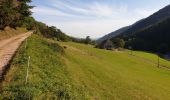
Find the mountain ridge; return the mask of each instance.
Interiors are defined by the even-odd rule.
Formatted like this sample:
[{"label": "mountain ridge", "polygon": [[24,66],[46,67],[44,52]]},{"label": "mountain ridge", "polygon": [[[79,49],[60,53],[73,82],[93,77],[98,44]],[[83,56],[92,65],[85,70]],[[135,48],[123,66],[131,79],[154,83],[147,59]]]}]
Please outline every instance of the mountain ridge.
[{"label": "mountain ridge", "polygon": [[[101,41],[108,39],[110,39],[121,36],[127,35],[133,33],[134,33],[141,30],[145,28],[153,25],[160,22],[169,17],[170,17],[170,5],[168,5],[163,8],[154,13],[146,18],[140,20],[133,24],[129,26],[130,27],[126,29],[122,32],[120,32],[116,34],[115,35],[116,31],[106,35],[103,37],[97,40],[98,43]],[[121,28],[117,30],[117,31],[121,31],[123,29]]]}]

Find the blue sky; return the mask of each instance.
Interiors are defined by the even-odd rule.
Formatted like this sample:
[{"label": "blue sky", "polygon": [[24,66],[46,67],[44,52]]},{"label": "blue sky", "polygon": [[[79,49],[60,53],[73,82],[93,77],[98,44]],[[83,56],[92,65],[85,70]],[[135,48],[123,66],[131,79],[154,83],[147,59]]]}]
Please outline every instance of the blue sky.
[{"label": "blue sky", "polygon": [[148,16],[162,8],[170,4],[170,0],[31,0],[34,1],[30,4],[37,7],[31,10],[33,11],[33,16],[34,16],[36,20],[41,21],[49,25],[51,25],[55,26],[60,29],[67,34],[75,37],[79,37],[83,38],[87,36],[91,36],[93,38],[98,38],[109,33],[114,31],[120,28],[125,26],[130,25],[139,20]]}]

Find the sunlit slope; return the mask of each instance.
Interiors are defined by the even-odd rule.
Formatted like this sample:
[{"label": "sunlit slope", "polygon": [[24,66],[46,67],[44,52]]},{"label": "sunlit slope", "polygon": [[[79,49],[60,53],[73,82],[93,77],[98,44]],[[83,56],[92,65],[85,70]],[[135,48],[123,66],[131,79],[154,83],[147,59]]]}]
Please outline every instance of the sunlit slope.
[{"label": "sunlit slope", "polygon": [[[2,89],[0,93],[0,99],[12,99],[21,100],[26,99],[39,100],[43,99],[48,100],[168,100],[170,97],[170,71],[166,69],[157,67],[157,56],[153,54],[141,52],[134,51],[132,56],[129,51],[110,51],[93,48],[93,47],[88,45],[80,44],[69,42],[58,42],[41,37],[36,35],[32,35],[20,48],[17,53],[12,62],[9,70],[6,75],[2,85]],[[30,62],[29,75],[28,79],[28,83],[26,83],[26,77],[28,61],[29,56],[31,57]],[[165,60],[161,59],[161,64],[169,67],[169,62]],[[65,46],[65,49],[61,48]],[[25,49],[26,43],[27,45]]]},{"label": "sunlit slope", "polygon": [[[72,43],[62,43],[63,46],[67,46],[66,53],[67,59],[66,59],[68,71],[70,75],[70,77],[74,80],[77,87],[81,87],[83,92],[87,98],[94,99],[92,98],[107,99],[113,100],[114,99],[133,100],[146,99],[146,100],[150,99],[157,100],[166,100],[170,98],[170,71],[168,71],[164,69],[156,68],[158,67],[154,64],[150,63],[149,60],[152,60],[156,62],[157,56],[156,56],[152,54],[139,52],[134,52],[135,57],[130,55],[129,56],[130,52],[127,51],[123,52],[116,52],[96,49],[90,46],[80,44]],[[148,61],[144,60],[140,58],[149,59]],[[160,60],[164,62],[166,61],[162,60]]]}]

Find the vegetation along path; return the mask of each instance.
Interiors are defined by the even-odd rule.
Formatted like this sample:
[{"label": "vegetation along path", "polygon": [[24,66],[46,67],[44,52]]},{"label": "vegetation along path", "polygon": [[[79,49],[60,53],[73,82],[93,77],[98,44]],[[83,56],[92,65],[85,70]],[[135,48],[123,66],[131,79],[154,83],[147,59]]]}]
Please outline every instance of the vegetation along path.
[{"label": "vegetation along path", "polygon": [[2,75],[5,68],[13,56],[20,45],[24,40],[32,34],[32,32],[26,32],[28,33],[21,34],[11,38],[4,40],[0,41],[0,80],[2,79]]}]

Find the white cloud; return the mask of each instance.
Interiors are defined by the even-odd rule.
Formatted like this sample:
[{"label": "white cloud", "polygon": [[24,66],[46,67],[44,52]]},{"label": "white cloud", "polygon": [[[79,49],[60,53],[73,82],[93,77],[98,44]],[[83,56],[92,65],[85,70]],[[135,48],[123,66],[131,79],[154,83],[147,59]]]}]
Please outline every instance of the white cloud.
[{"label": "white cloud", "polygon": [[61,9],[69,11],[67,10],[69,10],[73,12],[73,11],[78,13],[82,13],[89,14],[89,11],[86,9],[79,7],[73,6],[69,4],[58,1],[53,1],[53,3],[51,5],[57,8],[61,8]]},{"label": "white cloud", "polygon": [[36,7],[32,9],[32,12],[38,14],[43,15],[47,15],[50,16],[50,15],[54,16],[52,15],[57,16],[62,16],[69,17],[74,16],[66,13],[64,13],[62,12],[56,9],[55,9],[48,7],[42,6],[38,6],[40,7]]},{"label": "white cloud", "polygon": [[59,1],[53,1],[52,6],[58,8],[62,9],[64,11],[70,11],[71,13],[78,14],[83,17],[86,15],[87,18],[87,16],[94,17],[104,17],[108,18],[116,16],[119,13],[125,13],[127,10],[127,6],[125,5],[115,6],[103,3],[95,2],[93,2],[89,4],[80,4],[76,3],[72,4]]},{"label": "white cloud", "polygon": [[112,16],[113,16],[113,12],[114,12],[112,7],[111,7],[107,5],[102,4],[95,2],[94,4],[89,6],[89,11],[93,16],[93,14],[98,17],[107,16],[105,17]]}]

